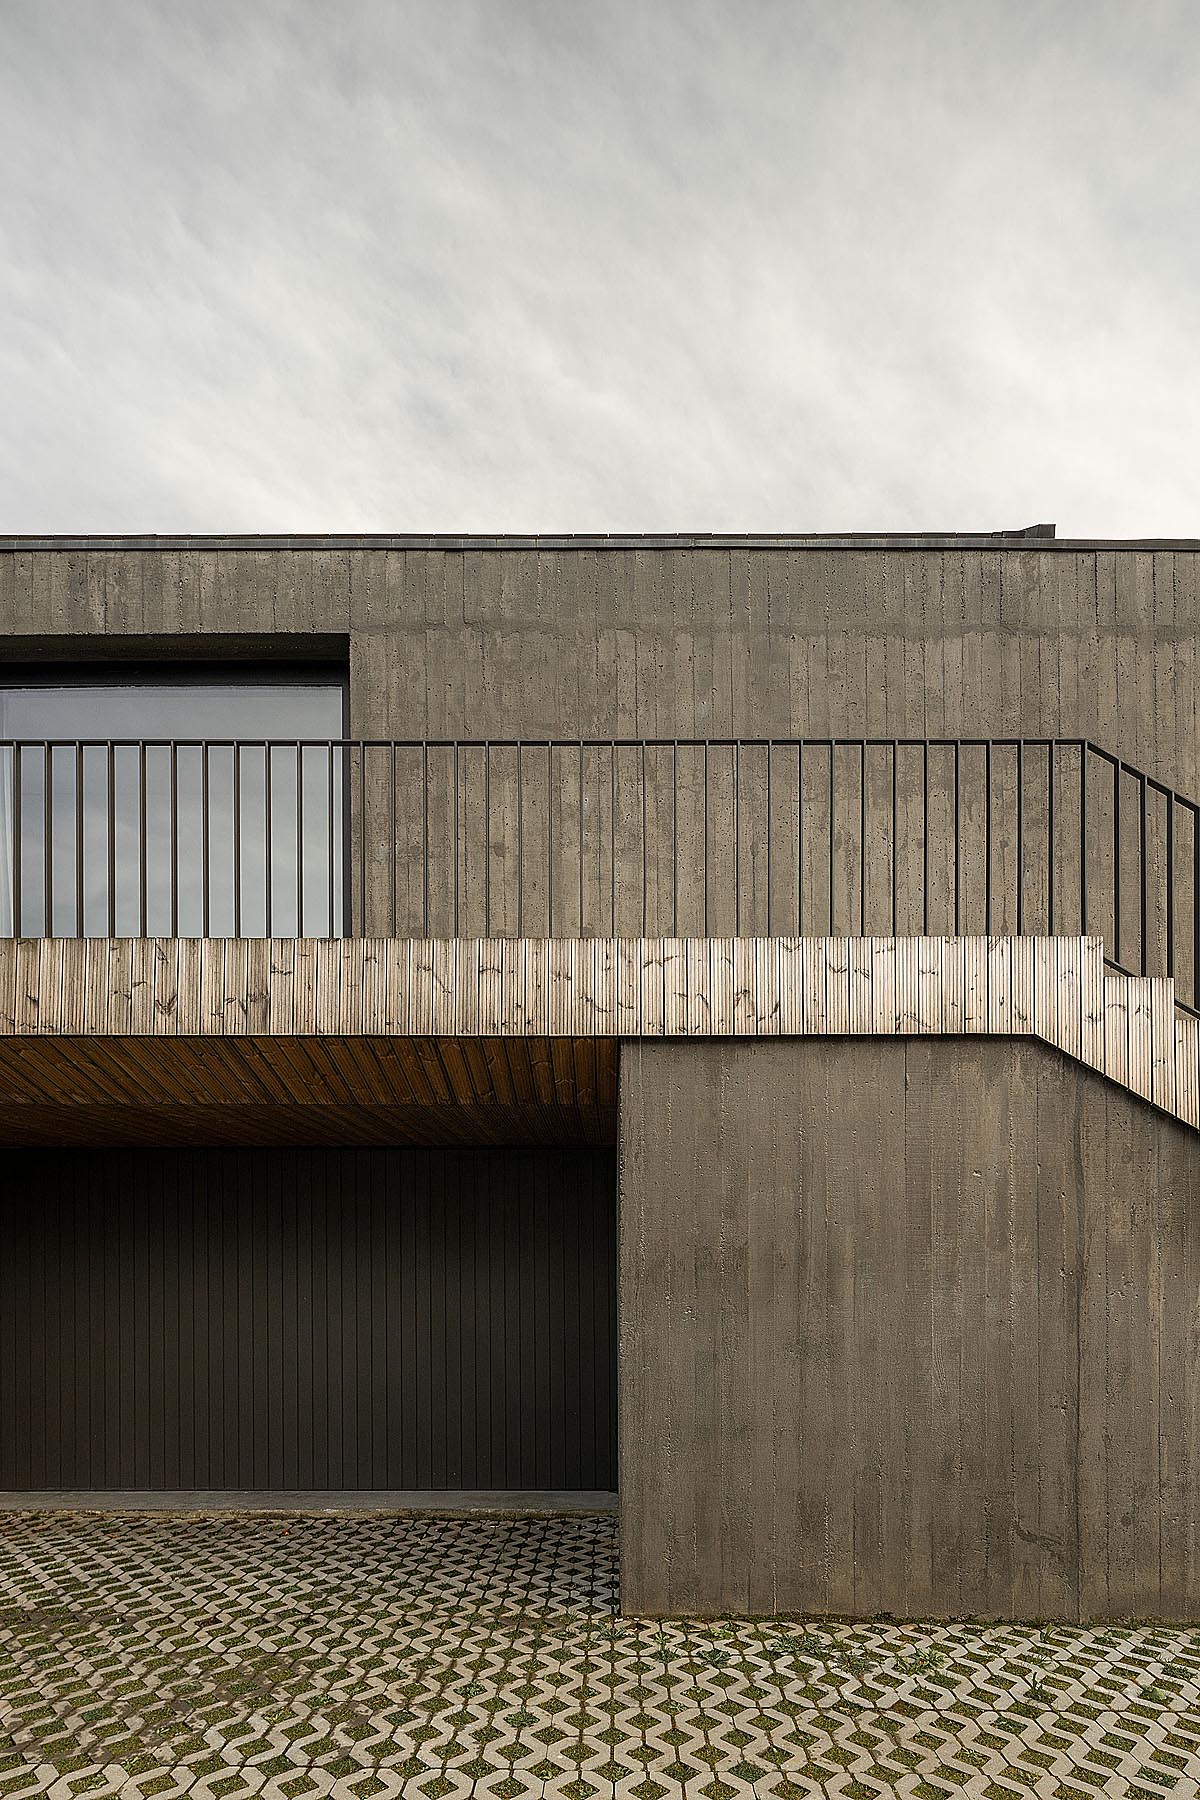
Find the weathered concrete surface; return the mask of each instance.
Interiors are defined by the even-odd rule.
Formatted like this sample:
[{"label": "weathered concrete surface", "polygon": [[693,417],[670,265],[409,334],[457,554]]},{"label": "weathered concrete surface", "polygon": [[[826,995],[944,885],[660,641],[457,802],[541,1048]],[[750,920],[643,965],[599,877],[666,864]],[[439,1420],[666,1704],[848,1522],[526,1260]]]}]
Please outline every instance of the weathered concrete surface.
[{"label": "weathered concrete surface", "polygon": [[[1050,843],[1049,773],[1032,751],[1018,776],[1015,751],[963,752],[958,883],[952,881],[950,752],[930,752],[927,819],[920,752],[843,751],[777,749],[581,750],[581,739],[1034,736],[1087,737],[1186,795],[1200,795],[1199,556],[1194,548],[952,544],[875,548],[787,545],[556,547],[352,547],[302,538],[289,547],[242,548],[201,540],[155,548],[74,543],[59,549],[0,546],[0,636],[8,658],[335,658],[349,666],[349,736],[370,739],[567,739],[557,751],[420,752],[353,762],[354,898],[366,935],[724,935],[1102,930],[1116,939],[1104,770],[1091,771],[1091,919],[1079,907],[1076,752],[1062,751],[1056,775],[1058,842]],[[1125,892],[1135,892],[1136,789],[1125,784]],[[1161,974],[1162,904],[1157,876],[1152,884],[1147,971]],[[1028,866],[1019,907],[1015,881],[1017,793]],[[1139,967],[1128,909],[1115,959]],[[902,852],[892,891],[893,775]],[[1163,827],[1154,801],[1148,843],[1157,869]],[[1180,812],[1178,855],[1191,857],[1191,816]],[[1191,973],[1191,932],[1182,920],[1176,947]],[[1044,874],[1057,869],[1057,909],[1051,917]],[[981,853],[985,811],[994,837],[990,865]]]},{"label": "weathered concrete surface", "polygon": [[834,1612],[857,1616],[1200,1617],[1200,1141],[1040,1044],[958,1039],[628,1044],[621,1062],[621,1397],[622,1604],[629,1612]]},{"label": "weathered concrete surface", "polygon": [[71,654],[217,653],[350,649],[352,737],[875,734],[906,737],[1056,733],[1089,736],[1186,792],[1200,791],[1196,639],[1200,621],[1200,558],[1194,550],[1043,545],[1012,547],[621,547],[605,549],[340,547],[298,540],[294,548],[234,549],[193,539],[189,548],[0,549],[0,630],[10,654]]}]

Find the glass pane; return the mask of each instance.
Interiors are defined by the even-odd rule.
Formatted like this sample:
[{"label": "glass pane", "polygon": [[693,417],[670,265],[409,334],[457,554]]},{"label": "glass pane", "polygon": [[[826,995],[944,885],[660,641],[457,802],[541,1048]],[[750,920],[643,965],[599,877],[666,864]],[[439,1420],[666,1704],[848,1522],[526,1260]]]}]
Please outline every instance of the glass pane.
[{"label": "glass pane", "polygon": [[7,935],[341,935],[344,915],[344,832],[343,684],[335,678],[290,681],[137,679],[0,686],[0,933]]}]

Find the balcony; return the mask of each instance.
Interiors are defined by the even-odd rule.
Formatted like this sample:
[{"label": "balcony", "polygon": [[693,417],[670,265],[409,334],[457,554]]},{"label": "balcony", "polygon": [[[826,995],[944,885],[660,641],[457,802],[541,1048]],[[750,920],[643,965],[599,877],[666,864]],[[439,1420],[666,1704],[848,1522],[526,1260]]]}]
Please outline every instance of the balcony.
[{"label": "balcony", "polygon": [[775,740],[303,741],[61,740],[0,742],[0,937],[681,937],[1102,934],[1111,966],[1130,974],[1173,975],[1182,1004],[1200,1001],[1200,839],[1196,804],[1101,748],[1080,739],[820,739]]}]

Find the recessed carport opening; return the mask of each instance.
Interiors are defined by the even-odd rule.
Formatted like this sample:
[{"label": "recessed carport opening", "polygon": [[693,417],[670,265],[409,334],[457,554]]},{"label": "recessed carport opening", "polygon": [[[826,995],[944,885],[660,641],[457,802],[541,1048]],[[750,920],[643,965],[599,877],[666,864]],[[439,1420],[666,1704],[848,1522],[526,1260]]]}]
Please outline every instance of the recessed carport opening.
[{"label": "recessed carport opening", "polygon": [[616,1481],[616,1045],[569,1040],[229,1040],[27,1040],[0,1048],[4,1181],[0,1212],[0,1488],[11,1493],[282,1494],[612,1494]]}]

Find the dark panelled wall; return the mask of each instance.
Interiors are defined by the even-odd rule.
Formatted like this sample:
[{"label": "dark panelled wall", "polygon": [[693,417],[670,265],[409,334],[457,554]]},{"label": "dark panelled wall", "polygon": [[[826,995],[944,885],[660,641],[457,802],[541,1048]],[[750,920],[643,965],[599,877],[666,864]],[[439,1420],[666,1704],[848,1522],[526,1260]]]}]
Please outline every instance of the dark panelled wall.
[{"label": "dark panelled wall", "polygon": [[357,1150],[5,1152],[0,1200],[0,1489],[615,1489],[615,1164],[611,1152],[540,1150]]}]

